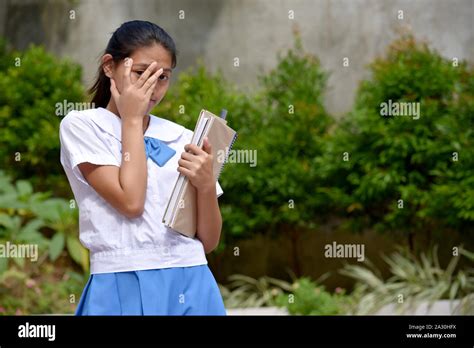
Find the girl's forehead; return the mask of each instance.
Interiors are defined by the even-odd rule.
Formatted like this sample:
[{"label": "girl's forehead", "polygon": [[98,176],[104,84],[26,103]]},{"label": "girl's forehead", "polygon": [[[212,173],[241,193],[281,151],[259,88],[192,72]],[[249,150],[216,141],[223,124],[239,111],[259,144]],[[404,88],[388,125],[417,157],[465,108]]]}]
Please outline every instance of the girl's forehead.
[{"label": "girl's forehead", "polygon": [[[152,62],[152,61],[148,63],[134,63],[132,67],[136,69],[147,69],[148,67]],[[170,66],[166,66],[162,64],[160,64],[160,61],[157,61],[158,64],[156,69],[153,70],[158,70],[159,68],[163,68],[163,69],[166,73],[167,71],[171,73],[172,69]]]},{"label": "girl's forehead", "polygon": [[133,60],[133,67],[139,68],[146,68],[154,61],[158,62],[158,67],[162,67],[166,70],[171,70],[172,61],[170,53],[164,48],[160,45],[153,45],[151,46],[143,47],[135,50],[131,56]]}]

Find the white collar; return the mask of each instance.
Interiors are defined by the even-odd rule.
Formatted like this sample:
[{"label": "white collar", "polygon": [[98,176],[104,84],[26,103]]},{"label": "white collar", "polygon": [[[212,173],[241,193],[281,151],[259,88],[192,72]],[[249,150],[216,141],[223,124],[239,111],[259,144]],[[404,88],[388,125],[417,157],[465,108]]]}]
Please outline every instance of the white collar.
[{"label": "white collar", "polygon": [[[184,131],[184,127],[173,122],[150,114],[150,122],[144,136],[152,137],[166,142],[170,142],[179,138]],[[103,130],[113,136],[118,140],[121,141],[121,119],[113,113],[105,108],[100,107],[92,110],[97,112],[91,113],[91,118],[93,122]]]}]

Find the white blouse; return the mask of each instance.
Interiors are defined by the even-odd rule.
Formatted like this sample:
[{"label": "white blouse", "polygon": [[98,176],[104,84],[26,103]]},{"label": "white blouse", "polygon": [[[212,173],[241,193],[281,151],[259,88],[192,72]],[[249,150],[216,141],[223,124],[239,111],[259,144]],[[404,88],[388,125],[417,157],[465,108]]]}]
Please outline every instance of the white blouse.
[{"label": "white blouse", "polygon": [[[103,108],[81,111],[71,111],[62,120],[60,126],[60,137],[61,149],[60,158],[79,208],[79,229],[80,241],[90,252],[91,273],[101,273],[191,266],[207,264],[204,248],[199,239],[186,237],[162,224],[162,217],[176,180],[179,175],[178,162],[186,144],[190,143],[193,132],[173,122],[151,115],[149,125],[144,135],[159,139],[175,150],[176,154],[161,168],[150,157],[147,161],[148,177],[146,196],[143,215],[136,218],[128,218],[120,213],[99,195],[86,181],[78,167],[80,163],[87,162],[98,165],[114,165],[120,167],[122,158],[121,149],[121,119],[113,113]],[[217,181],[216,189],[218,198],[223,192]]]}]

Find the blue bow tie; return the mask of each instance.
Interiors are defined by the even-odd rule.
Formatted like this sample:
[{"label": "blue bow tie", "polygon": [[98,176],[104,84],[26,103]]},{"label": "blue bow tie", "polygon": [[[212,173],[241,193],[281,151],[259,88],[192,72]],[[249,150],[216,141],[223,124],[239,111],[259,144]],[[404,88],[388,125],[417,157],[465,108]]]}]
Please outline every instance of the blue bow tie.
[{"label": "blue bow tie", "polygon": [[157,165],[161,167],[165,165],[165,163],[175,155],[176,151],[174,150],[163,142],[158,139],[150,137],[145,136],[144,138],[145,144],[145,148],[147,159],[150,157]]}]

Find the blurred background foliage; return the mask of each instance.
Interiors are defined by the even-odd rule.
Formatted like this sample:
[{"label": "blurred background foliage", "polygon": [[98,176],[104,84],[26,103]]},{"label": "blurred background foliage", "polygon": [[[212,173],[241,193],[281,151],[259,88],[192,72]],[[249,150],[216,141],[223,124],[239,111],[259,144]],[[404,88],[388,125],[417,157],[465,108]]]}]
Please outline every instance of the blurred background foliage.
[{"label": "blurred background foliage", "polygon": [[[443,234],[455,231],[462,232],[465,238],[472,236],[474,216],[474,110],[473,69],[464,62],[455,63],[442,57],[422,42],[416,42],[410,34],[397,40],[390,46],[386,55],[377,59],[370,65],[371,79],[362,82],[356,97],[354,109],[343,119],[325,144],[324,154],[313,161],[323,184],[317,189],[327,194],[328,204],[342,214],[355,229],[373,225],[379,231],[404,232],[411,249],[415,248],[413,238],[415,234],[428,234],[430,240],[442,240]],[[389,101],[396,102],[420,102],[421,117],[415,120],[411,117],[380,117],[381,103]],[[345,152],[349,155],[349,161],[340,160]],[[403,200],[401,209],[398,200]]]},{"label": "blurred background foliage", "polygon": [[63,105],[64,101],[74,103],[83,101],[85,97],[84,90],[81,81],[81,68],[78,64],[64,59],[60,59],[45,51],[43,47],[33,45],[23,52],[10,50],[4,40],[0,44],[0,167],[15,179],[28,179],[39,190],[53,190],[58,194],[63,195],[70,191],[64,179],[63,171],[61,165],[58,161],[59,141],[58,129],[61,118],[57,113],[57,104]]},{"label": "blurred background foliage", "polygon": [[257,164],[254,168],[248,163],[227,163],[219,180],[226,193],[219,199],[224,219],[224,238],[247,237],[260,232],[264,233],[281,232],[282,230],[314,227],[319,215],[314,213],[316,207],[323,207],[324,203],[310,193],[314,192],[317,171],[311,168],[312,160],[321,155],[325,134],[333,121],[324,108],[322,98],[328,75],[322,69],[317,58],[304,52],[300,40],[297,36],[295,46],[284,55],[279,57],[278,65],[271,71],[260,77],[262,87],[250,95],[236,91],[224,81],[219,73],[209,78],[202,64],[195,70],[181,73],[177,82],[169,92],[164,102],[157,108],[157,112],[193,130],[196,116],[203,107],[218,114],[223,107],[229,111],[227,120],[231,126],[238,131],[238,137],[233,149],[257,151]]},{"label": "blurred background foliage", "polygon": [[[337,219],[347,235],[371,229],[387,233],[395,243],[418,255],[433,244],[443,245],[443,236],[459,234],[467,245],[472,245],[474,224],[474,148],[473,144],[474,102],[474,71],[467,62],[454,62],[441,56],[426,43],[417,41],[410,34],[400,37],[369,66],[370,78],[361,82],[352,111],[337,121],[324,109],[324,93],[328,76],[316,57],[305,52],[297,33],[294,47],[278,55],[278,62],[274,69],[261,75],[258,90],[242,91],[223,78],[220,72],[210,74],[202,62],[179,75],[162,102],[152,113],[193,129],[198,113],[203,107],[217,114],[224,108],[228,110],[228,123],[239,132],[234,150],[257,150],[257,166],[253,167],[246,163],[227,163],[219,180],[226,194],[219,199],[224,223],[222,239],[215,258],[240,240],[254,238],[256,234],[274,237],[285,233],[292,244],[293,257],[297,259],[299,239],[303,231],[319,232],[332,219]],[[88,273],[88,254],[78,241],[77,209],[65,175],[59,162],[59,151],[57,103],[85,101],[84,88],[80,82],[81,70],[77,64],[53,56],[40,47],[32,46],[24,52],[11,51],[5,42],[0,43],[0,53],[0,242],[33,243],[38,245],[41,254],[37,263],[16,259],[0,258],[0,313],[69,313],[73,311]],[[344,289],[326,289],[323,280],[314,281],[295,270],[291,282],[266,277],[254,279],[244,275],[233,277],[221,289],[227,306],[285,306],[290,314],[339,314],[354,310],[356,299],[373,299],[381,290],[365,286],[367,273],[360,268],[345,269],[355,283],[354,296]],[[455,275],[433,278],[430,286],[446,288],[437,298],[465,299],[472,286],[473,259],[466,258],[456,266],[461,270]],[[422,115],[416,121],[411,117],[381,117],[380,105],[389,100],[396,102],[419,102]],[[416,267],[416,259],[396,257],[409,267]],[[377,281],[390,287],[394,279],[380,275]],[[424,263],[442,272],[443,266]],[[424,236],[423,243],[416,244],[418,234]],[[388,268],[397,273],[393,261]]]}]

